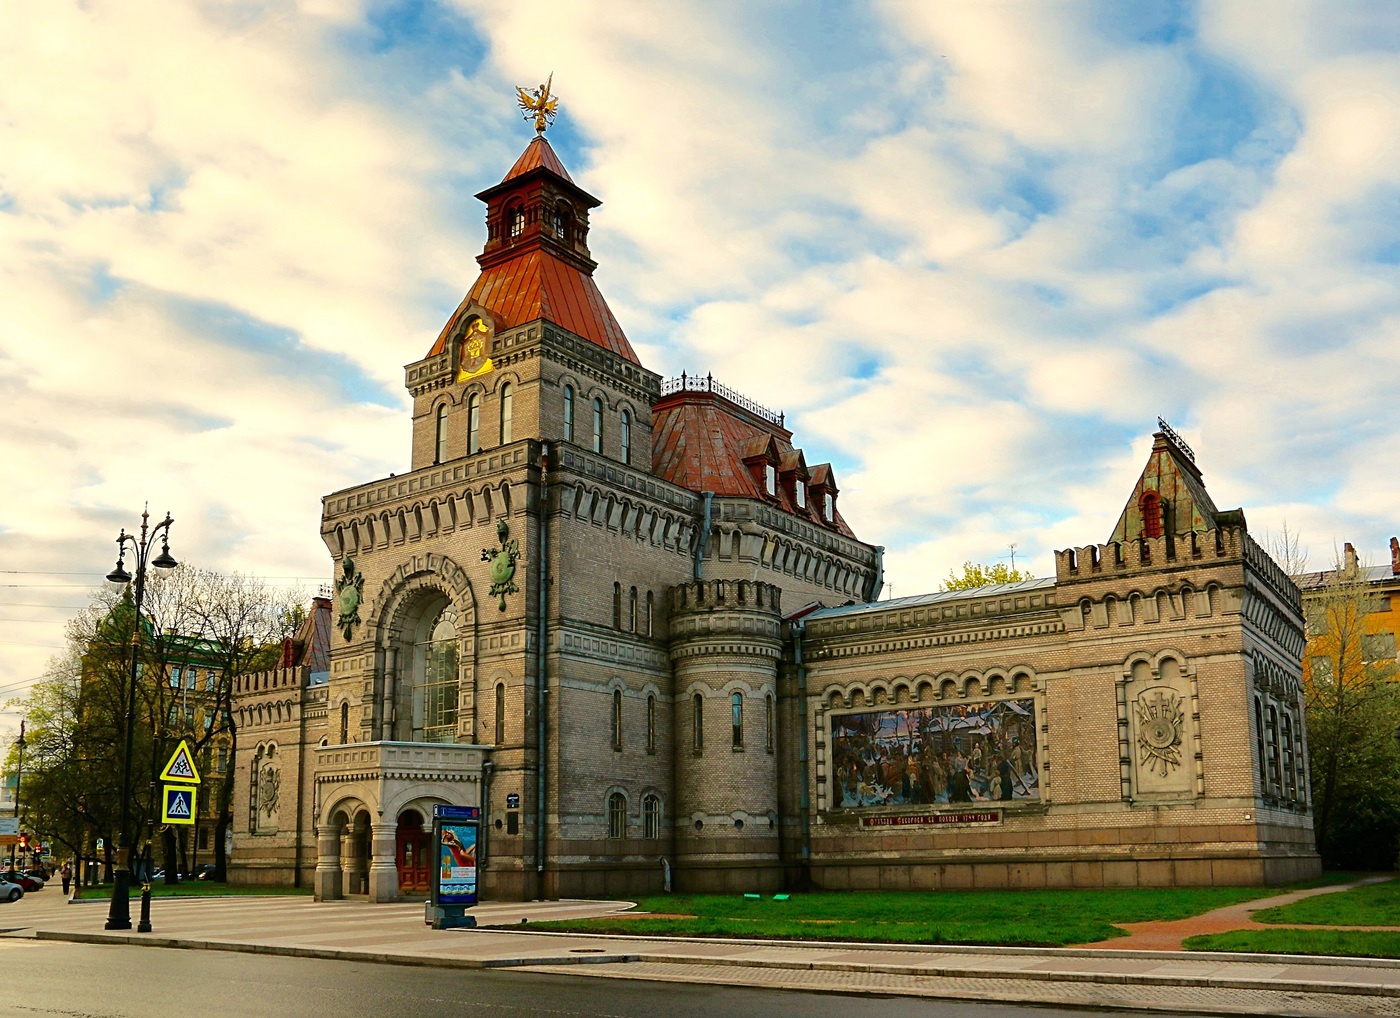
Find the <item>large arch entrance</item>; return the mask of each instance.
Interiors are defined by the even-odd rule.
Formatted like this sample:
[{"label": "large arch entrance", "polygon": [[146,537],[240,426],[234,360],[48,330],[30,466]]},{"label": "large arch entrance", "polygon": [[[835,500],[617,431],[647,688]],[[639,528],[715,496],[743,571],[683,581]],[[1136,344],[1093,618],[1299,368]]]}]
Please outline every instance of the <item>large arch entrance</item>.
[{"label": "large arch entrance", "polygon": [[407,809],[399,814],[395,840],[396,848],[395,853],[399,895],[409,897],[426,896],[429,892],[431,873],[430,829],[425,827],[424,816],[415,809]]}]

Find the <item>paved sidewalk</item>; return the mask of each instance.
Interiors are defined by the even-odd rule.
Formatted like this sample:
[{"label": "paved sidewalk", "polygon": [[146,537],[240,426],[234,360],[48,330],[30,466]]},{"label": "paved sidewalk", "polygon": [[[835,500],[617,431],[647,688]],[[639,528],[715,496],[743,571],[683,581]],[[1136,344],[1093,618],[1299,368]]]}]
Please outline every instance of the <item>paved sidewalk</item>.
[{"label": "paved sidewalk", "polygon": [[0,908],[0,930],[13,937],[233,951],[439,967],[513,969],[580,976],[796,989],[818,992],[1028,1002],[1073,1006],[1154,1010],[1179,1014],[1400,1015],[1400,964],[1392,962],[1082,949],[1031,949],[807,944],[589,936],[522,932],[522,921],[603,915],[630,907],[629,903],[578,901],[488,904],[474,910],[483,926],[471,931],[433,931],[424,925],[422,904],[369,905],[358,902],[315,903],[304,897],[155,899],[152,906],[153,934],[105,932],[105,902],[69,903],[48,888]]}]

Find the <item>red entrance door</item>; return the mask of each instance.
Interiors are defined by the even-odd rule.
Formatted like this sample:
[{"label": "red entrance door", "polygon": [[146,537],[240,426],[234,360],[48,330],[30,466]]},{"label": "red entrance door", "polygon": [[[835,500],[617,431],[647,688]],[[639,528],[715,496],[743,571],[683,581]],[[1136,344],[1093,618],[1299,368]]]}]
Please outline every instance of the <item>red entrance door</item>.
[{"label": "red entrance door", "polygon": [[428,894],[430,881],[429,834],[424,828],[422,816],[415,811],[409,810],[400,815],[396,835],[396,862],[398,874],[399,890],[400,894]]}]

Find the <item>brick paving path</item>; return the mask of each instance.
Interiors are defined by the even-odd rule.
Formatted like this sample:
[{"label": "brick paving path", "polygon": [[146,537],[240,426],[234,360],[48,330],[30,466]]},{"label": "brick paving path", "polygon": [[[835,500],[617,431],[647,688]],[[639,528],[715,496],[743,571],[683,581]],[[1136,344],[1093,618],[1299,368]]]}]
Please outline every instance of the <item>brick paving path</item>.
[{"label": "brick paving path", "polygon": [[1130,935],[1079,946],[1132,951],[1180,951],[1185,939],[1193,936],[1243,930],[1286,929],[1334,929],[1400,931],[1400,927],[1386,926],[1327,926],[1296,924],[1265,924],[1254,921],[1251,914],[1262,909],[1290,904],[1308,897],[1344,891],[1354,887],[1391,880],[1391,875],[1366,878],[1356,882],[1294,892],[1235,904],[1181,920],[1116,924]]}]

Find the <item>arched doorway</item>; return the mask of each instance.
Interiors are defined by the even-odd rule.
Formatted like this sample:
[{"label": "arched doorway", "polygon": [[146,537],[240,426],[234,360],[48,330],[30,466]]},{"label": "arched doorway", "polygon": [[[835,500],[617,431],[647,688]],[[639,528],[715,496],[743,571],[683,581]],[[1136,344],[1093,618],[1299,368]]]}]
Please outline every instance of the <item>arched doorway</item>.
[{"label": "arched doorway", "polygon": [[346,828],[342,852],[342,864],[344,893],[348,895],[363,895],[368,893],[368,875],[371,858],[371,822],[368,812],[360,809],[350,826]]},{"label": "arched doorway", "polygon": [[396,835],[396,862],[399,892],[403,896],[428,895],[431,876],[430,831],[425,829],[423,816],[417,810],[408,809],[399,814]]}]

